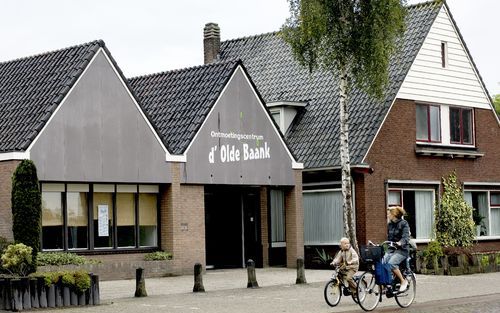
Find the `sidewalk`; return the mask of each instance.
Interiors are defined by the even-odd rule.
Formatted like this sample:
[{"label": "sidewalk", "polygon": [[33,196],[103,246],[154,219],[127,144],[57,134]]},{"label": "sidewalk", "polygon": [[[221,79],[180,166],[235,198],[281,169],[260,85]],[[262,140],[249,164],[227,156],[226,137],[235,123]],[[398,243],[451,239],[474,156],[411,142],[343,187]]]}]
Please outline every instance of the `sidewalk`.
[{"label": "sidewalk", "polygon": [[[216,291],[242,288],[246,289],[248,278],[246,269],[230,269],[226,270],[207,270],[203,276],[203,283],[206,291]],[[182,276],[160,278],[146,278],[146,289],[149,296],[176,294],[187,293],[191,293],[194,285],[194,275],[184,275]],[[265,287],[281,285],[294,285],[296,278],[296,269],[280,268],[256,268],[256,276],[259,287]],[[131,280],[104,281],[100,282],[100,292],[102,301],[123,298],[133,297],[135,290],[135,279]],[[331,270],[305,270],[307,283],[327,282],[332,272]]]}]

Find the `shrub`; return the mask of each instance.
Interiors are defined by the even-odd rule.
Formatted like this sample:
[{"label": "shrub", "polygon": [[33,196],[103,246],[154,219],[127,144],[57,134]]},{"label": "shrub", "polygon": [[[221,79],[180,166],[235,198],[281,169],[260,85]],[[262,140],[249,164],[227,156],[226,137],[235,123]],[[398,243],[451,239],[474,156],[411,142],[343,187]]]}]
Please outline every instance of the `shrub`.
[{"label": "shrub", "polygon": [[474,222],[472,218],[473,209],[464,199],[462,189],[459,184],[457,178],[456,173],[452,172],[447,178],[443,178],[444,190],[441,202],[438,209],[435,213],[436,239],[442,247],[471,247],[473,242],[475,233]]},{"label": "shrub", "polygon": [[23,276],[27,275],[32,267],[33,260],[32,257],[32,248],[21,243],[17,244],[12,244],[8,246],[4,253],[1,257],[2,263],[2,267],[12,274],[19,276]]},{"label": "shrub", "polygon": [[75,282],[74,286],[77,291],[81,293],[86,291],[86,290],[90,288],[91,283],[91,279],[89,274],[87,272],[83,271],[77,271],[75,272],[74,273],[74,278]]},{"label": "shrub", "polygon": [[14,243],[10,241],[4,237],[0,236],[0,254],[4,252],[4,250],[10,245]]},{"label": "shrub", "polygon": [[145,260],[148,261],[169,260],[173,259],[172,258],[172,254],[167,252],[161,251],[157,251],[155,252],[149,253],[145,255]]},{"label": "shrub", "polygon": [[77,255],[72,253],[58,252],[52,252],[46,253],[42,252],[37,254],[37,265],[40,266],[54,265],[52,266],[71,265],[94,264],[99,263],[99,261],[85,258],[85,257]]},{"label": "shrub", "polygon": [[428,262],[433,260],[434,257],[440,258],[444,255],[443,250],[439,242],[437,241],[430,241],[426,248],[422,251],[422,256],[424,260],[424,262],[428,263]]},{"label": "shrub", "polygon": [[[40,243],[41,221],[41,193],[39,189],[39,184],[35,164],[30,160],[23,160],[17,167],[12,177],[12,188],[11,199],[13,219],[13,223],[12,228],[15,241],[26,245],[32,247],[32,255],[34,260],[38,252]],[[34,261],[30,271],[35,271],[36,264]]]},{"label": "shrub", "polygon": [[45,286],[49,286],[53,284],[57,284],[60,280],[62,284],[70,287],[75,289],[78,292],[82,293],[89,289],[91,284],[91,279],[89,273],[81,270],[76,271],[53,272],[35,273],[32,277],[43,277]]}]

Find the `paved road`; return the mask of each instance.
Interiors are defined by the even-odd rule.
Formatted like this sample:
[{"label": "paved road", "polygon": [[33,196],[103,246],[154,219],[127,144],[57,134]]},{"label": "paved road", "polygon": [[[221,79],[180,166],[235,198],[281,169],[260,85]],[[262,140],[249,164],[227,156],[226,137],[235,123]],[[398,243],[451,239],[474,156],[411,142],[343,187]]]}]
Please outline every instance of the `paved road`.
[{"label": "paved road", "polygon": [[[280,312],[297,313],[309,312],[313,313],[352,312],[363,312],[350,298],[342,298],[341,302],[335,309],[327,306],[323,298],[323,282],[312,282],[306,285],[296,285],[292,283],[268,286],[256,289],[250,289],[239,287],[233,289],[232,284],[240,283],[240,272],[215,272],[206,274],[205,279],[211,278],[212,283],[205,283],[206,293],[191,293],[181,284],[185,281],[192,289],[192,277],[167,278],[156,280],[146,280],[146,286],[150,296],[145,298],[120,298],[118,293],[110,294],[108,288],[128,285],[132,281],[103,282],[101,286],[104,304],[97,308],[99,312],[140,313],[160,312],[190,313],[194,312],[213,313],[237,312],[260,313],[276,313]],[[431,313],[444,312],[500,312],[500,273],[491,273],[452,277],[446,276],[417,276],[417,296],[414,304],[407,310],[401,311],[393,299],[384,299],[376,311],[385,312],[407,312],[416,313],[427,312]],[[95,312],[95,307],[64,309],[64,312],[86,313]],[[266,276],[270,284],[272,275],[276,283],[285,273],[268,272]],[[54,312],[46,310],[37,310],[37,312]],[[219,279],[219,284],[214,283]]]}]

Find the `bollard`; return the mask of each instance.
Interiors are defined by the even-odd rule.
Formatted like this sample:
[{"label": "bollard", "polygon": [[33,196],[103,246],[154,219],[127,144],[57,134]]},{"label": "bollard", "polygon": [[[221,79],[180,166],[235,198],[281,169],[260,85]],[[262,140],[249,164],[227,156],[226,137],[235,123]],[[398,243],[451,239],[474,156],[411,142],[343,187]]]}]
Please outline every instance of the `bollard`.
[{"label": "bollard", "polygon": [[136,286],[135,297],[146,297],[147,295],[145,284],[144,273],[144,269],[142,268],[137,268],[136,271]]},{"label": "bollard", "polygon": [[202,266],[200,263],[196,263],[194,266],[194,281],[193,292],[205,292],[202,276]]},{"label": "bollard", "polygon": [[302,258],[298,258],[297,261],[297,273],[296,284],[305,284],[307,283],[305,275],[304,263],[304,259]]},{"label": "bollard", "polygon": [[247,267],[248,279],[247,288],[259,288],[256,278],[255,268],[255,264],[253,260],[251,259],[250,258],[247,262]]}]

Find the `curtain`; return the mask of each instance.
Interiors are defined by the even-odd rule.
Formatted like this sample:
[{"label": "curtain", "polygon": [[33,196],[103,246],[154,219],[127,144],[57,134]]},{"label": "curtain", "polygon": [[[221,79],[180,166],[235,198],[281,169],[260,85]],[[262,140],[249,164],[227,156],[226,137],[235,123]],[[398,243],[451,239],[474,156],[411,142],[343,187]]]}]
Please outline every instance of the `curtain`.
[{"label": "curtain", "polygon": [[414,237],[418,239],[429,239],[432,237],[433,217],[433,201],[432,197],[433,193],[430,191],[415,191],[415,222],[416,226]]},{"label": "curtain", "polygon": [[303,194],[304,220],[304,241],[306,245],[321,244],[337,244],[343,235],[343,222],[342,199],[342,195],[340,191],[329,191],[327,192],[307,192]]},{"label": "curtain", "polygon": [[486,227],[486,235],[490,234],[489,233],[489,214],[488,210],[489,206],[487,194],[486,192],[482,193],[478,193],[478,211],[480,215],[484,217],[482,224]]},{"label": "curtain", "polygon": [[270,193],[271,217],[271,236],[272,242],[286,242],[285,233],[285,216],[284,193],[282,190],[271,190]]},{"label": "curtain", "polygon": [[500,208],[498,207],[494,207],[496,208],[491,208],[491,221],[490,219],[491,230],[490,235],[493,236],[499,236],[500,234]]}]

